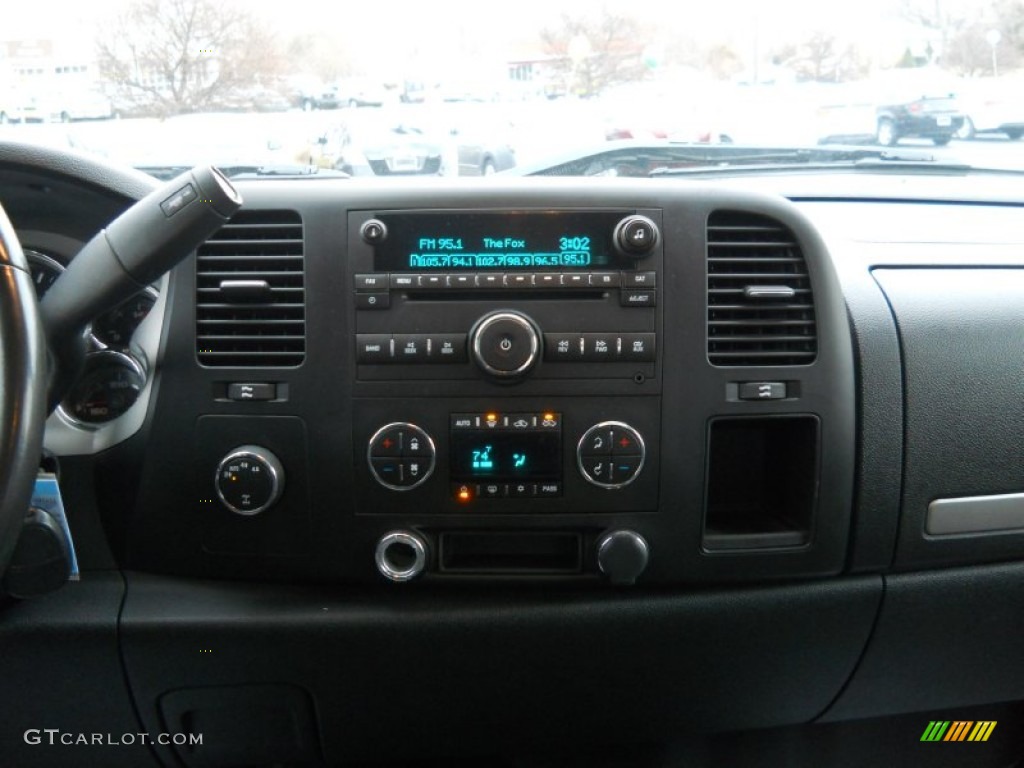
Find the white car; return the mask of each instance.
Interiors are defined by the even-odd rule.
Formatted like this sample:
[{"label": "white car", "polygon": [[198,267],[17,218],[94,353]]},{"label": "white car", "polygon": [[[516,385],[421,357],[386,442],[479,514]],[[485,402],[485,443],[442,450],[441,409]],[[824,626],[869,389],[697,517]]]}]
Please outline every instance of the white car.
[{"label": "white car", "polygon": [[1013,84],[1009,82],[1010,78],[986,78],[965,82],[958,98],[965,114],[965,121],[957,136],[963,139],[970,139],[979,134],[1002,134],[1012,140],[1020,139],[1024,134],[1024,99],[1021,95],[1020,88],[1022,83]]}]

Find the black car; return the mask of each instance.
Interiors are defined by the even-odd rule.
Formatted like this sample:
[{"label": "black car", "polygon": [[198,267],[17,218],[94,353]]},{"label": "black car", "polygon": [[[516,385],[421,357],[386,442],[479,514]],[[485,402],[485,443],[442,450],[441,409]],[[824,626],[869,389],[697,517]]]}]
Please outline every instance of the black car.
[{"label": "black car", "polygon": [[882,146],[894,146],[901,138],[920,138],[931,139],[936,145],[945,146],[960,131],[964,123],[964,117],[953,94],[925,95],[910,101],[885,105],[877,108],[876,140]]}]

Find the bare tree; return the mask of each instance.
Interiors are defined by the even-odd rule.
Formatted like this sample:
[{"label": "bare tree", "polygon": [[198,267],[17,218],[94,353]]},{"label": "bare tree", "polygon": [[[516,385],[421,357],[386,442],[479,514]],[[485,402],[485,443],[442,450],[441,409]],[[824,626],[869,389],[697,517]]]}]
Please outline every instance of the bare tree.
[{"label": "bare tree", "polygon": [[220,0],[132,0],[115,21],[110,36],[98,42],[97,56],[101,73],[113,86],[119,99],[138,110],[164,115],[195,111],[220,106],[245,89],[266,81],[279,71],[280,61],[273,38],[248,11],[233,3]]},{"label": "bare tree", "polygon": [[603,10],[599,17],[593,18],[563,16],[559,27],[544,29],[540,34],[545,53],[555,58],[555,66],[561,73],[575,94],[584,97],[597,96],[604,88],[642,78],[646,71],[642,58],[644,49],[654,37],[635,18],[619,15]]}]

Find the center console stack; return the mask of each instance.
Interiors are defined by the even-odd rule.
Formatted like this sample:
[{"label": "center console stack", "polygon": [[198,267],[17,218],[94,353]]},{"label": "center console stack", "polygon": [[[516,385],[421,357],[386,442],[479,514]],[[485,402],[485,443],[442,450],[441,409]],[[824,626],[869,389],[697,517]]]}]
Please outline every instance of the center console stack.
[{"label": "center console stack", "polygon": [[[442,189],[412,205],[410,193],[364,186],[342,211],[328,196],[309,195],[294,205],[303,233],[307,350],[302,364],[284,372],[211,366],[201,350],[187,371],[198,392],[214,392],[213,405],[197,403],[196,496],[213,501],[196,512],[201,553],[166,561],[169,569],[218,574],[246,573],[375,582],[553,580],[621,584],[825,575],[842,569],[849,523],[853,465],[853,372],[849,330],[830,258],[811,226],[784,200],[684,186],[609,186],[586,190],[580,185]],[[154,476],[143,487],[143,514],[169,537],[175,525]],[[249,218],[281,219],[280,202],[260,184],[244,190]],[[184,299],[193,295],[192,275],[180,276]],[[146,533],[134,541],[145,553]]]}]

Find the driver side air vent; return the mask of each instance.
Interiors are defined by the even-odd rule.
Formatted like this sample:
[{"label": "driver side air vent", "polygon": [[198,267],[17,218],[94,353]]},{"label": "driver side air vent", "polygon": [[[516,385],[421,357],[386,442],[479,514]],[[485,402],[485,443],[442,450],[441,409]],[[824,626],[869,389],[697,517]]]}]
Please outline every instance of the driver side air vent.
[{"label": "driver side air vent", "polygon": [[805,260],[793,233],[779,222],[765,216],[741,212],[717,211],[709,217],[707,232],[707,278],[708,300],[707,352],[710,363],[716,366],[754,366],[805,365],[815,361],[817,350],[816,322],[810,281]]},{"label": "driver side air vent", "polygon": [[294,367],[303,363],[305,352],[305,330],[303,228],[299,214],[293,211],[241,210],[197,250],[196,346],[198,362],[209,367]]}]

